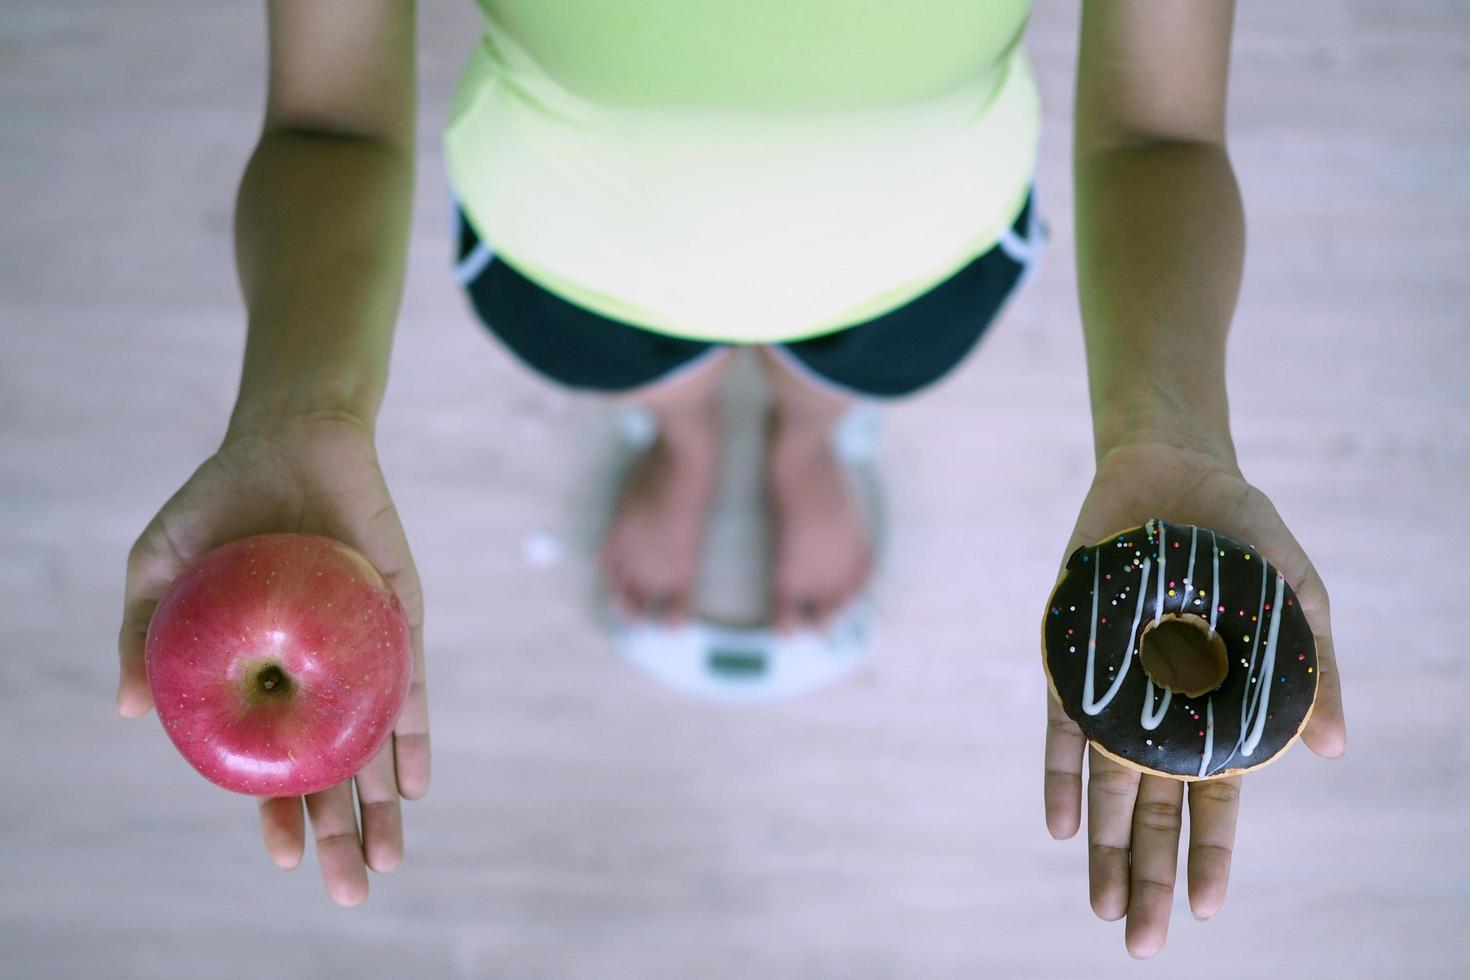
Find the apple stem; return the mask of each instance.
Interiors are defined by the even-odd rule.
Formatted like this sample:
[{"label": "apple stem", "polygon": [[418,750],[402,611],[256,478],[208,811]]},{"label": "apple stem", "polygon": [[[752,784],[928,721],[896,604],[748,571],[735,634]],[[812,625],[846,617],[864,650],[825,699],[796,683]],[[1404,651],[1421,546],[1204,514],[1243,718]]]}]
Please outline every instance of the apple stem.
[{"label": "apple stem", "polygon": [[255,703],[263,703],[288,696],[291,689],[291,680],[279,665],[274,663],[263,666],[255,676],[253,696],[247,694]]}]

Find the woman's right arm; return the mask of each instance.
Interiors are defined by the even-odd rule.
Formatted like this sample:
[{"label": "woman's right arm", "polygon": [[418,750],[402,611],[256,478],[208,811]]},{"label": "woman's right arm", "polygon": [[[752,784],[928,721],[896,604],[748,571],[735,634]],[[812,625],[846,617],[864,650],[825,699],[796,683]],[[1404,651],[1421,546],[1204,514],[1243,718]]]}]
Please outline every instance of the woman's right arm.
[{"label": "woman's right arm", "polygon": [[400,0],[272,0],[270,7],[270,73],[265,125],[241,182],[235,216],[237,268],[250,322],[244,364],[231,430],[248,430],[307,413],[345,413],[372,426],[383,394],[394,325],[402,288],[411,208],[414,122],[414,28],[412,3]]},{"label": "woman's right arm", "polygon": [[368,894],[367,867],[383,873],[396,867],[404,852],[400,798],[418,798],[427,790],[430,765],[420,586],[413,558],[378,464],[374,436],[403,280],[411,201],[414,88],[413,6],[408,0],[274,0],[270,5],[270,85],[264,130],[241,183],[236,210],[236,260],[249,320],[240,391],[224,440],[148,523],[129,553],[119,651],[118,714],[133,719],[153,707],[143,654],[149,619],[164,590],[188,563],[217,545],[254,533],[285,531],[328,535],[357,548],[384,574],[406,608],[413,634],[414,678],[390,742],[353,780],[304,798],[261,798],[258,811],[267,850],[277,865],[292,869],[302,858],[309,814],[325,885],[339,904],[356,905]]}]

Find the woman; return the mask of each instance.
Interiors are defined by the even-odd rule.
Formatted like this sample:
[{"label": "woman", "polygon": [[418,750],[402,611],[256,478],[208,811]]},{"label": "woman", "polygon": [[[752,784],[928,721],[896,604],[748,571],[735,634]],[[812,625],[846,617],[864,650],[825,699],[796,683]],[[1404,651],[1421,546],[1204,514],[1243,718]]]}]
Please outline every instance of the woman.
[{"label": "woman", "polygon": [[[777,534],[775,615],[787,627],[828,617],[865,582],[869,549],[825,443],[832,421],[857,398],[906,395],[942,377],[974,344],[1015,284],[1035,244],[1029,189],[1038,114],[1022,47],[1026,3],[930,0],[858,5],[836,1],[485,0],[487,35],[464,74],[446,154],[462,208],[461,277],[490,328],[530,366],[564,384],[614,393],[654,412],[660,437],[627,484],[603,554],[611,587],[633,614],[678,617],[686,612],[719,433],[712,392],[733,344],[755,345],[774,391],[766,463]],[[306,798],[328,891],[344,905],[366,897],[365,865],[386,872],[402,859],[400,800],[427,790],[429,758],[418,577],[375,458],[373,437],[404,269],[413,158],[413,13],[395,0],[271,3],[271,69],[265,128],[242,182],[236,213],[237,259],[250,322],[240,392],[224,443],[147,526],[129,558],[118,710],[134,718],[150,708],[141,647],[152,605],[184,563],[221,541],[272,529],[325,532],[355,545],[389,576],[415,622],[416,680],[391,746],[348,784]],[[1241,205],[1223,139],[1231,4],[1121,0],[1085,4],[1078,72],[1074,159],[1079,277],[1098,470],[1064,553],[1153,516],[1210,526],[1255,545],[1285,572],[1318,634],[1322,694],[1304,738],[1321,755],[1341,754],[1346,738],[1322,582],[1268,500],[1240,476],[1230,435],[1224,379],[1224,347],[1239,284],[1243,246]],[[1088,755],[1090,897],[1100,917],[1126,917],[1128,950],[1149,956],[1164,944],[1175,877],[1184,787]],[[1190,784],[1189,894],[1196,915],[1210,916],[1225,898],[1240,780]],[[1045,803],[1049,831],[1069,838],[1080,825],[1084,739],[1053,704],[1046,729]],[[304,850],[302,800],[262,800],[263,836],[276,863],[294,867]]]}]

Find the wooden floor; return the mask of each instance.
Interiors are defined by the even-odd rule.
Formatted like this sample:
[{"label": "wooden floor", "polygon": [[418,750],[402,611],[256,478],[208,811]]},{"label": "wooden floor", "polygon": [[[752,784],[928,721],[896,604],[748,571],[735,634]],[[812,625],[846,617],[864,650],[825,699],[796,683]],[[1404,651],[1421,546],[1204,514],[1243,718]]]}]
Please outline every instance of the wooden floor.
[{"label": "wooden floor", "polygon": [[[1090,472],[1088,424],[1071,252],[1068,138],[1076,4],[1040,3],[1029,38],[1047,103],[1040,190],[1055,242],[1033,287],[958,376],[886,416],[883,455],[893,520],[881,591],[884,639],[872,663],[842,687],[778,709],[717,710],[658,689],[613,657],[587,606],[586,514],[603,505],[597,407],[536,384],[480,333],[449,277],[448,206],[437,137],[455,75],[475,36],[472,4],[424,3],[422,147],[412,267],[380,448],[427,585],[436,767],[431,796],[408,808],[409,859],[352,912],[330,906],[312,863],[288,876],[264,859],[252,804],[209,787],[180,761],[154,718],[126,725],[111,715],[124,554],[136,532],[222,435],[243,341],[228,235],[234,187],[260,119],[264,49],[258,4],[21,2],[0,10],[0,738],[0,976],[22,978],[502,978],[872,980],[1107,976],[1460,977],[1470,961],[1470,658],[1466,654],[1467,485],[1470,481],[1470,6],[1454,2],[1243,3],[1237,34],[1230,131],[1250,224],[1247,278],[1229,357],[1235,428],[1245,472],[1272,495],[1332,589],[1351,736],[1347,758],[1327,764],[1301,749],[1247,782],[1231,898],[1213,922],[1195,923],[1180,900],[1168,949],[1146,966],[1127,960],[1119,925],[1095,921],[1087,907],[1085,844],[1050,840],[1040,819],[1041,682],[1035,624]],[[567,544],[561,562],[526,562],[530,538]]]}]

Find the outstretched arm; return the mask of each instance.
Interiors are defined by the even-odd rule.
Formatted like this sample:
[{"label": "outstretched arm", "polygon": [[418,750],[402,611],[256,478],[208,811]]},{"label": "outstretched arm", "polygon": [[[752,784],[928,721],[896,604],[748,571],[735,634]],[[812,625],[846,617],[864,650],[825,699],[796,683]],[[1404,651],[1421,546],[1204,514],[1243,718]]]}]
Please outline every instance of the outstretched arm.
[{"label": "outstretched arm", "polygon": [[414,117],[414,8],[407,0],[272,0],[270,7],[270,73],[264,128],[240,185],[235,214],[236,264],[249,316],[249,332],[241,385],[232,428],[312,411],[345,412],[372,423],[381,400],[404,275],[412,192]]},{"label": "outstretched arm", "polygon": [[1151,438],[1180,439],[1233,461],[1225,386],[1225,343],[1240,284],[1244,245],[1243,208],[1225,144],[1225,105],[1233,4],[1226,2],[1124,2],[1109,0],[1084,5],[1079,56],[1074,133],[1074,173],[1079,297],[1086,344],[1097,456],[1122,443]]},{"label": "outstretched arm", "polygon": [[[1084,5],[1078,73],[1074,162],[1079,293],[1086,344],[1097,472],[1063,555],[1153,517],[1206,526],[1256,546],[1286,575],[1314,629],[1321,667],[1318,701],[1303,738],[1321,756],[1340,755],[1346,742],[1325,587],[1268,498],[1240,475],[1230,431],[1225,382],[1225,347],[1241,278],[1244,236],[1241,202],[1225,145],[1224,118],[1233,4],[1226,0],[1091,0]],[[1093,910],[1104,919],[1127,918],[1125,944],[1135,956],[1153,955],[1165,942],[1174,887],[1185,789],[1179,781],[1139,773],[1088,750],[1078,727],[1049,698],[1046,746],[1045,800],[1048,829],[1058,838],[1072,837],[1080,827],[1086,754],[1090,897]],[[1225,901],[1242,780],[1231,778],[1189,784],[1191,820],[1187,873],[1191,908],[1205,919]]]},{"label": "outstretched arm", "polygon": [[[153,706],[144,663],[144,638],[156,602],[185,565],[219,543],[270,530],[330,535],[359,549],[382,571],[403,602],[412,626],[415,667],[412,686],[390,742],[355,779],[305,798],[326,885],[338,903],[355,904],[367,896],[367,870],[390,871],[403,856],[400,798],[423,795],[429,778],[429,742],[422,639],[423,608],[415,565],[378,464],[373,437],[403,280],[411,197],[414,88],[413,5],[409,0],[274,0],[270,5],[270,80],[264,129],[240,186],[236,212],[236,257],[248,315],[248,336],[239,394],[224,441],[147,525],[129,554],[119,649],[121,670],[116,709],[124,717],[139,717]],[[267,848],[276,864],[292,868],[301,860],[306,829],[301,798],[260,799],[261,826]]]}]

